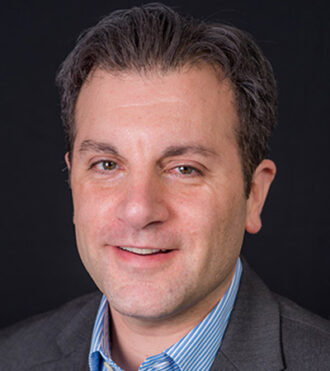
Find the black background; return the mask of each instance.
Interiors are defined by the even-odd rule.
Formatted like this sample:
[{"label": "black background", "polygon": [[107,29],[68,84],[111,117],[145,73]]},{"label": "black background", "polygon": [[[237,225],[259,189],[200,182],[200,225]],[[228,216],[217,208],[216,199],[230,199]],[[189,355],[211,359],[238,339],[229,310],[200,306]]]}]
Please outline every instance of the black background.
[{"label": "black background", "polygon": [[[1,2],[0,23],[0,96],[1,118],[0,247],[1,307],[0,326],[7,325],[36,313],[50,309],[74,297],[94,289],[94,285],[83,268],[75,248],[71,200],[63,157],[65,150],[59,115],[59,101],[54,79],[58,66],[73,46],[78,34],[84,29],[93,25],[104,15],[115,9],[139,5],[138,1],[69,1]],[[201,3],[196,1],[164,1],[169,5],[198,17],[233,24],[252,33],[273,65],[279,88],[279,123],[271,144],[271,155],[278,167],[278,173],[263,214],[263,229],[257,236],[247,236],[243,251],[249,262],[272,289],[292,299],[305,307],[326,317],[330,317],[330,285],[329,188],[330,172],[329,125],[330,11],[326,1],[302,1],[286,0],[268,1],[246,0],[215,1],[205,0]]]}]

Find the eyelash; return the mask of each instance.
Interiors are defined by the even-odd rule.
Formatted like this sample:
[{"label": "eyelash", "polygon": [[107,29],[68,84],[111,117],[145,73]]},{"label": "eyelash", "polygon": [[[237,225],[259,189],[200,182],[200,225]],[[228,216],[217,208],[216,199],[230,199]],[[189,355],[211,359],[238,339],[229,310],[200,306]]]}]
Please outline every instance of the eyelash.
[{"label": "eyelash", "polygon": [[[199,169],[196,168],[192,166],[183,164],[184,165],[178,165],[171,169],[171,170],[178,169],[178,172],[180,168],[184,168],[191,172],[188,174],[184,174],[180,173],[176,176],[183,176],[187,175],[187,177],[203,176],[203,172]],[[115,168],[111,169],[99,169],[99,171],[104,172],[113,171],[117,169],[118,168],[118,164],[114,161],[110,160],[100,160],[91,164],[90,169],[94,168],[98,165],[103,165],[106,163],[113,164]]]}]

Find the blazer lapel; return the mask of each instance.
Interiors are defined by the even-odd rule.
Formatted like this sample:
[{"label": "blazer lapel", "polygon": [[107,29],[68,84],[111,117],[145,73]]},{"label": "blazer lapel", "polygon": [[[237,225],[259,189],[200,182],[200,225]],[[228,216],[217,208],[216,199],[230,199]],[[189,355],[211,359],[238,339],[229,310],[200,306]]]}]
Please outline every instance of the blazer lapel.
[{"label": "blazer lapel", "polygon": [[58,364],[56,369],[67,369],[80,371],[89,369],[88,362],[88,358],[91,338],[95,319],[101,298],[101,294],[99,293],[85,304],[77,314],[58,336],[57,342],[63,354],[63,358],[56,361],[54,363]]},{"label": "blazer lapel", "polygon": [[280,316],[278,305],[272,294],[258,277],[243,260],[243,271],[239,291],[236,300],[223,340],[221,347],[216,357],[213,365],[211,371],[251,370],[256,371],[277,371],[285,369],[281,349]]}]

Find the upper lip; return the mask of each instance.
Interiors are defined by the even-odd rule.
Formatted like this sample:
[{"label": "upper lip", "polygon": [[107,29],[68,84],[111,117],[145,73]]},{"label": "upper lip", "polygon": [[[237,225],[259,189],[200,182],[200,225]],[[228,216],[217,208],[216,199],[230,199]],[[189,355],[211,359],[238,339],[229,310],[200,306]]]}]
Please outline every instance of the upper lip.
[{"label": "upper lip", "polygon": [[139,249],[143,249],[158,250],[174,250],[172,249],[165,248],[161,247],[149,246],[139,246],[127,244],[121,244],[117,245],[114,245],[118,247],[123,247]]}]

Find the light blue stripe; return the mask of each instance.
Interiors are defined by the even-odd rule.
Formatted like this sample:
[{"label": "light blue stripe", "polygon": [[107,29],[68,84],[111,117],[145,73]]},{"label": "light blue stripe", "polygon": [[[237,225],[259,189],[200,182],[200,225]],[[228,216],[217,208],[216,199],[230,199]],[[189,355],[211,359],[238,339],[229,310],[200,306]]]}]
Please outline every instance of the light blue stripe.
[{"label": "light blue stripe", "polygon": [[[233,279],[223,298],[218,303],[210,313],[200,323],[178,342],[163,352],[154,356],[148,357],[140,366],[139,371],[147,371],[154,367],[160,371],[208,371],[211,367],[217,352],[220,347],[236,297],[238,290],[242,269],[241,261],[238,259]],[[106,371],[105,361],[116,371],[123,371],[119,366],[114,363],[110,357],[111,353],[110,344],[110,338],[105,336],[109,331],[109,307],[104,295],[100,303],[94,326],[89,356],[90,371]]]}]

